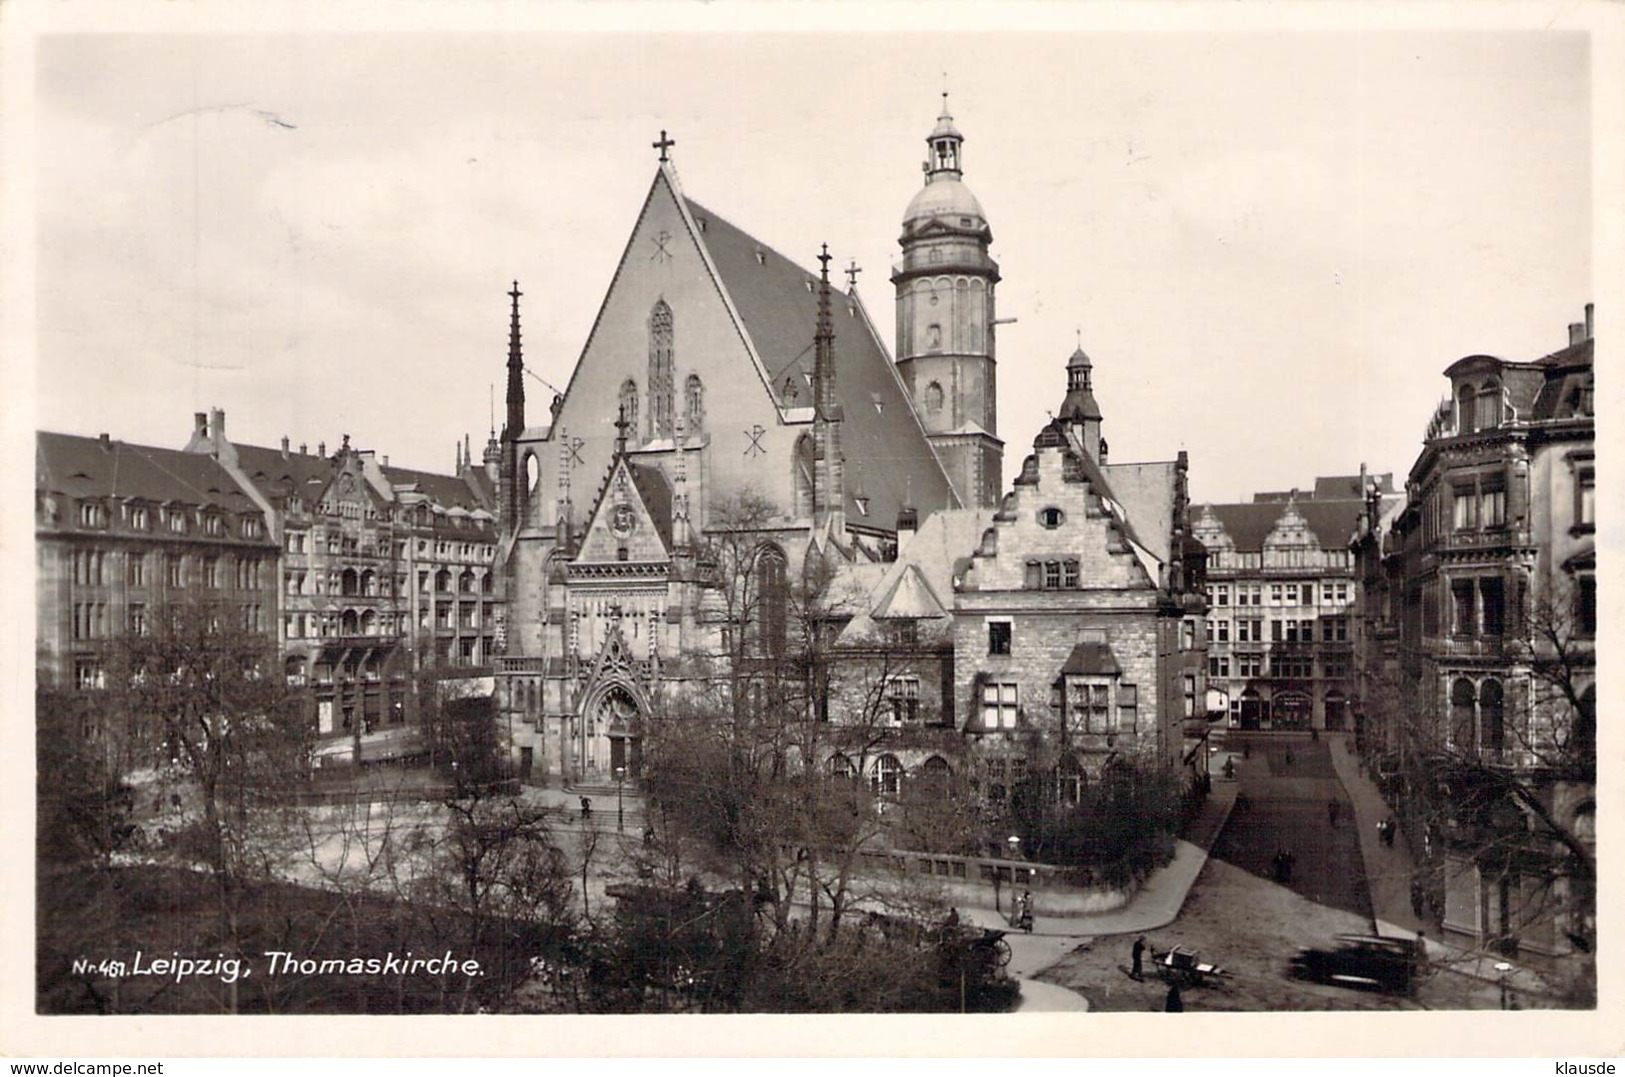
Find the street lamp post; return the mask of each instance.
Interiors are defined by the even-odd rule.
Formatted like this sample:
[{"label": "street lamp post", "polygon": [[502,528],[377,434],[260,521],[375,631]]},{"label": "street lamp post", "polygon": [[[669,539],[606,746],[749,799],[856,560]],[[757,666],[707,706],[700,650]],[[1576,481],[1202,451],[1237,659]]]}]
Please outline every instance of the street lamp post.
[{"label": "street lamp post", "polygon": [[624,809],[623,786],[626,768],[622,766],[615,769],[615,773],[617,781],[617,832],[624,832]]},{"label": "street lamp post", "polygon": [[[1013,926],[1019,922],[1020,914],[1020,899],[1017,893],[1017,881],[1014,866],[1011,870],[1011,894],[1012,908],[1010,916],[1010,922]],[[1007,838],[1009,850],[1009,859],[1013,861],[1019,858],[1020,852],[1020,838],[1016,835],[1012,835]]]}]

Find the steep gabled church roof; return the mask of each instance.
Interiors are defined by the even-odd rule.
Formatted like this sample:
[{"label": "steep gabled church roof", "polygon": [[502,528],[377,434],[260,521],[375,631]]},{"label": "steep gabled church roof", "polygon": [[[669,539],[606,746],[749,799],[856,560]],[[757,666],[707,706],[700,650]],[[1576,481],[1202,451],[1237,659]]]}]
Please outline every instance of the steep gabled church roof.
[{"label": "steep gabled church roof", "polygon": [[[847,523],[891,531],[907,498],[923,516],[939,509],[958,507],[957,499],[887,352],[855,295],[833,295],[836,387],[843,414],[842,440],[847,463]],[[700,229],[698,236],[769,375],[771,388],[781,408],[812,407],[811,377],[817,317],[817,276],[694,201],[685,198],[686,207]],[[862,462],[863,493],[867,496],[867,513],[861,512],[851,496],[856,488],[855,463]]]}]

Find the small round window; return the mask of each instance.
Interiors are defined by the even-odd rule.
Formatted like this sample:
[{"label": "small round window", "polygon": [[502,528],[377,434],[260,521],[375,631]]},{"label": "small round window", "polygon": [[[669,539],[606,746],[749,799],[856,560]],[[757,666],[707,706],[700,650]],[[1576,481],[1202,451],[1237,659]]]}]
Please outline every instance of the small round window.
[{"label": "small round window", "polygon": [[1058,528],[1064,521],[1064,513],[1058,507],[1045,507],[1038,512],[1038,519],[1042,526],[1049,529]]}]

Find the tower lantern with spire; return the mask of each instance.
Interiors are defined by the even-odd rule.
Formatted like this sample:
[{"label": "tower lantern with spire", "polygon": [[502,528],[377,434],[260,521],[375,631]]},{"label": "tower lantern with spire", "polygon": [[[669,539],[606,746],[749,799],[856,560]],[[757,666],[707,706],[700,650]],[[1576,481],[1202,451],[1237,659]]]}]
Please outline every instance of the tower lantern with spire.
[{"label": "tower lantern with spire", "polygon": [[905,211],[899,242],[903,259],[890,278],[895,286],[897,367],[961,505],[991,507],[998,503],[1002,486],[1002,443],[997,434],[997,387],[995,353],[995,288],[1000,279],[998,264],[989,255],[992,233],[979,201],[963,181],[963,135],[955,125],[944,93],[942,111],[926,140],[929,153],[924,166],[925,182]]},{"label": "tower lantern with spire", "polygon": [[1067,391],[1056,418],[1071,429],[1089,456],[1098,463],[1104,463],[1104,443],[1101,435],[1102,411],[1092,392],[1092,362],[1079,344],[1066,364],[1067,378]]}]

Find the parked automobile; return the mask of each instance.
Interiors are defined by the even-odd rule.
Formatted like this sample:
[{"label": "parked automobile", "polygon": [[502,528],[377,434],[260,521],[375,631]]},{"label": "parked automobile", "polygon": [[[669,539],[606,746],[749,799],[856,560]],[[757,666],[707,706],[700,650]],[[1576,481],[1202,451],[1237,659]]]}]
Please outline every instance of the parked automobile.
[{"label": "parked automobile", "polygon": [[1304,948],[1291,960],[1292,972],[1299,977],[1317,982],[1378,990],[1393,993],[1413,993],[1426,958],[1419,940],[1384,936],[1339,935],[1329,948]]}]

